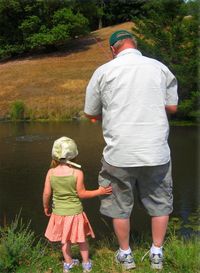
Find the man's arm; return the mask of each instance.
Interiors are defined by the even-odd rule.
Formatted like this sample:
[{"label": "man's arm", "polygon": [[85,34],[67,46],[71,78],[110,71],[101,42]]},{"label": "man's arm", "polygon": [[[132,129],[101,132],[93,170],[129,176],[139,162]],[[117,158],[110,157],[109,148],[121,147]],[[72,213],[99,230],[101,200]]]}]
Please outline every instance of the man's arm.
[{"label": "man's arm", "polygon": [[175,114],[177,112],[178,96],[177,90],[178,88],[177,80],[175,76],[168,70],[167,77],[167,81],[166,96],[165,109],[168,115],[169,114]]},{"label": "man's arm", "polygon": [[91,120],[93,122],[97,121],[98,120],[102,120],[101,112],[102,112],[101,96],[100,92],[100,88],[98,80],[99,75],[97,69],[92,76],[88,84],[86,91],[85,103],[84,110],[85,116]]},{"label": "man's arm", "polygon": [[176,113],[177,111],[177,105],[166,105],[165,108],[167,113],[172,114]]}]

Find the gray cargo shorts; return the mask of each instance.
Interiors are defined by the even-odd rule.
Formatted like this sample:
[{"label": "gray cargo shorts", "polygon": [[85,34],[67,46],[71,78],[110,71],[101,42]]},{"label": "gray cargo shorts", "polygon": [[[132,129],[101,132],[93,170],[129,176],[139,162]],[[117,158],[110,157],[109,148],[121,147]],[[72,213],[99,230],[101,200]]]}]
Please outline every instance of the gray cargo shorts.
[{"label": "gray cargo shorts", "polygon": [[134,191],[136,190],[140,201],[150,216],[160,216],[169,215],[173,209],[173,201],[172,186],[173,184],[171,174],[171,165],[169,161],[167,164],[156,166],[132,167],[116,167],[109,164],[102,158],[102,168],[99,174],[98,182],[100,186],[106,187],[111,183],[113,191],[111,195],[102,196],[100,197],[101,201],[100,212],[104,215],[114,218],[129,218],[133,208],[134,202]]}]

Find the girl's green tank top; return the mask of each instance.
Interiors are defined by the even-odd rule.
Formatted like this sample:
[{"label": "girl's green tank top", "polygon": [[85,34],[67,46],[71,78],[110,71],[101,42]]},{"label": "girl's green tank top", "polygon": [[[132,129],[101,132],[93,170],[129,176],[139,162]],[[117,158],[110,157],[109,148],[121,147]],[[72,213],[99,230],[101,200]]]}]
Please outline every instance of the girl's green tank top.
[{"label": "girl's green tank top", "polygon": [[66,176],[54,176],[53,174],[50,178],[51,186],[53,190],[53,200],[52,211],[54,214],[67,216],[74,215],[81,213],[83,210],[82,204],[77,194],[76,189],[76,178],[74,175]]}]

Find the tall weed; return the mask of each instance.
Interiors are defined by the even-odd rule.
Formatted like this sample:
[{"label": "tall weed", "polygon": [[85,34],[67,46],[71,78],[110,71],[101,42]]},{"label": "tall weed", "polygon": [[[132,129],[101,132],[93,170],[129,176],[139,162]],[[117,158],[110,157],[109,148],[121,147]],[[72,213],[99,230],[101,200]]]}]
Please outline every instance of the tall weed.
[{"label": "tall weed", "polygon": [[25,264],[32,265],[36,264],[41,258],[44,254],[45,249],[41,242],[41,241],[36,242],[34,232],[29,229],[30,223],[27,225],[23,224],[22,220],[21,220],[18,215],[9,227],[0,228],[0,272],[8,273],[15,272],[21,266]]},{"label": "tall weed", "polygon": [[23,101],[17,100],[13,102],[12,102],[10,106],[10,115],[11,119],[15,121],[18,120],[23,120],[25,116],[25,105]]}]

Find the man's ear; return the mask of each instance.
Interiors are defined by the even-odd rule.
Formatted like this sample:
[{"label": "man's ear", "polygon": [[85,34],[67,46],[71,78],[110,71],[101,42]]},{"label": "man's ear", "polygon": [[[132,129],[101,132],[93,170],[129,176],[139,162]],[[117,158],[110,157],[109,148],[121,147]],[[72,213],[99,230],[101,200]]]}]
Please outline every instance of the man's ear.
[{"label": "man's ear", "polygon": [[110,47],[111,51],[114,59],[117,54],[117,51],[115,47],[111,46]]}]

